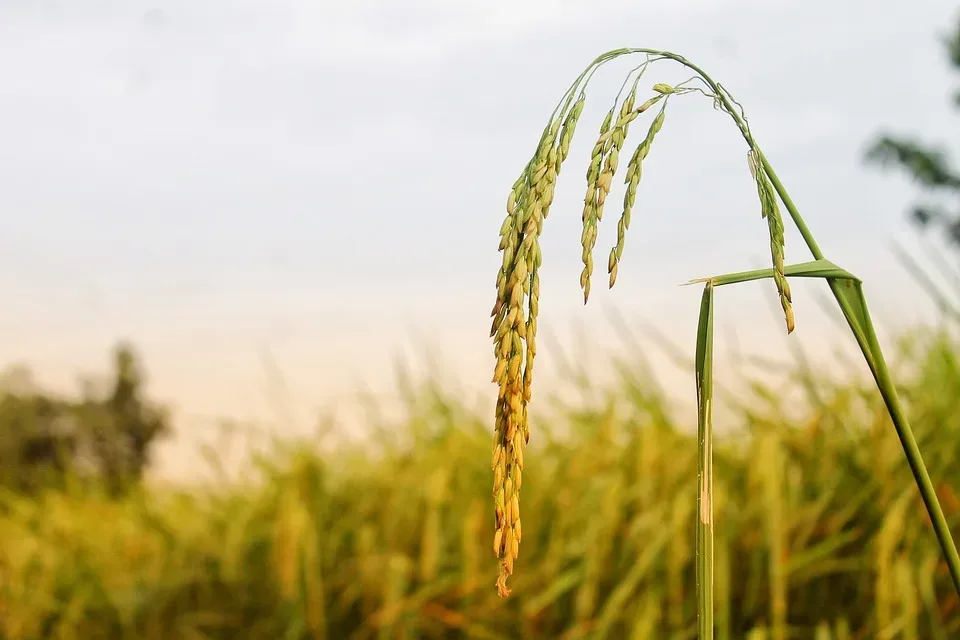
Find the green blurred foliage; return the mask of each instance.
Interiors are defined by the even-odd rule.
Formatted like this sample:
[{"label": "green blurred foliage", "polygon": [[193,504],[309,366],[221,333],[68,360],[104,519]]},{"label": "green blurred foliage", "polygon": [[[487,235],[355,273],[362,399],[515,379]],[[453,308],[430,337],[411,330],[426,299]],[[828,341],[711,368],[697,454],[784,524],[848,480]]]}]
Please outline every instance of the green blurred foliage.
[{"label": "green blurred foliage", "polygon": [[0,485],[26,492],[33,492],[53,486],[63,487],[67,482],[93,481],[102,483],[116,494],[139,482],[149,465],[151,445],[170,431],[166,412],[144,397],[139,363],[131,346],[120,344],[113,354],[113,374],[109,389],[99,393],[93,384],[87,384],[79,399],[60,397],[37,388],[28,370],[19,367],[9,370],[0,384]]},{"label": "green blurred foliage", "polygon": [[[932,196],[932,200],[915,204],[911,212],[912,219],[922,227],[938,227],[945,235],[950,244],[960,251],[960,213],[957,209],[944,206],[941,200],[956,198],[960,193],[960,176],[941,147],[889,134],[880,136],[871,146],[867,154],[867,161],[890,167],[895,167],[903,171]],[[956,71],[960,71],[960,19],[952,33],[943,40],[950,66]],[[953,99],[954,105],[960,109],[960,92],[955,92]]]}]

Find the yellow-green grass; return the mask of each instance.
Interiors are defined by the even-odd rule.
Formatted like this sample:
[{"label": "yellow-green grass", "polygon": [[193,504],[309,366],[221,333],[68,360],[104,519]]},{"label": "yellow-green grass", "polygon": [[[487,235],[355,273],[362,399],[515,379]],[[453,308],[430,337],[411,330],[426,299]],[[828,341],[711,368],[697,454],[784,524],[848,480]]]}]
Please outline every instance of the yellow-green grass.
[{"label": "yellow-green grass", "polygon": [[[390,426],[390,439],[319,455],[310,443],[281,448],[257,462],[258,482],[180,492],[156,489],[115,501],[90,493],[50,493],[37,500],[8,493],[0,505],[0,638],[104,639],[241,638],[693,638],[697,636],[696,533],[698,446],[694,424],[676,424],[654,384],[635,370],[624,370],[619,385],[589,395],[608,399],[592,406],[567,408],[544,398],[530,446],[524,512],[524,570],[514,575],[514,596],[503,601],[492,587],[496,559],[490,554],[489,465],[490,426],[485,411],[474,412],[441,388],[430,384],[409,400],[407,421]],[[738,398],[737,433],[718,434],[714,443],[714,621],[718,638],[960,638],[960,616],[951,580],[884,405],[872,383],[827,384],[811,378],[798,366],[790,390],[752,381],[753,395]],[[897,359],[900,389],[953,531],[960,534],[960,502],[950,487],[960,487],[960,367],[955,346],[929,336],[913,340]],[[777,399],[806,392],[803,414]]]}]

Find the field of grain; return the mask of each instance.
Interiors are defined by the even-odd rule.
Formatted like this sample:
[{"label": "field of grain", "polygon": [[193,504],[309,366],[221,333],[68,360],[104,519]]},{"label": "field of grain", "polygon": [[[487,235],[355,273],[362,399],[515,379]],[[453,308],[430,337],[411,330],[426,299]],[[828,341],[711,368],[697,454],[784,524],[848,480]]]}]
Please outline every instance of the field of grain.
[{"label": "field of grain", "polygon": [[[694,559],[697,451],[691,425],[677,423],[651,380],[626,368],[618,385],[592,391],[587,406],[566,407],[543,394],[527,453],[523,543],[508,600],[497,597],[490,494],[492,425],[488,412],[475,413],[441,386],[427,385],[408,395],[404,422],[379,426],[377,442],[321,454],[308,442],[280,446],[252,463],[255,480],[186,492],[152,489],[116,501],[89,492],[50,492],[39,500],[4,494],[0,520],[0,638],[290,639],[539,638],[693,638],[697,633]],[[931,527],[889,418],[871,381],[844,383],[816,381],[797,364],[787,388],[750,380],[734,407],[736,433],[726,433],[716,442],[716,620],[719,638],[783,639],[903,638],[946,639],[960,636],[960,610]],[[894,361],[917,436],[955,536],[960,534],[960,411],[960,362],[956,345],[929,332],[907,340]],[[783,404],[802,393],[803,407]]]}]

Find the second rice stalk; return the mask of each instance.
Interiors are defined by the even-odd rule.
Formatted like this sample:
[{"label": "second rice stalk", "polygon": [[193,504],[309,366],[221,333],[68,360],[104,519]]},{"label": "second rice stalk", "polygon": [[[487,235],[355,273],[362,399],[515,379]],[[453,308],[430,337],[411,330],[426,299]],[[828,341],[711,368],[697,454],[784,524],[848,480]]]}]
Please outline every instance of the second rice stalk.
[{"label": "second rice stalk", "polygon": [[[539,238],[553,200],[555,185],[585,103],[585,87],[596,68],[608,60],[602,56],[580,76],[562,100],[543,133],[534,156],[515,183],[507,199],[507,215],[500,230],[502,261],[497,277],[497,298],[491,314],[496,363],[493,381],[499,386],[495,417],[495,440],[492,464],[494,478],[495,518],[494,551],[500,562],[496,587],[503,598],[510,594],[506,579],[512,574],[522,538],[519,495],[522,487],[523,451],[530,437],[527,409],[530,398],[535,355],[540,282],[538,273],[542,260]],[[631,125],[642,113],[660,105],[642,140],[629,157],[625,178],[626,190],[618,226],[617,243],[610,251],[607,266],[610,288],[615,284],[645,159],[664,123],[667,102],[674,95],[703,90],[659,84],[653,86],[654,96],[637,105],[637,86],[649,60],[641,66],[622,102],[619,96],[603,121],[586,172],[587,185],[582,215],[582,271],[580,281],[585,304],[589,297],[594,266],[593,255],[597,233]],[[783,274],[783,224],[768,177],[751,154],[751,165],[769,230],[775,277],[789,332],[794,329],[789,287]]]}]

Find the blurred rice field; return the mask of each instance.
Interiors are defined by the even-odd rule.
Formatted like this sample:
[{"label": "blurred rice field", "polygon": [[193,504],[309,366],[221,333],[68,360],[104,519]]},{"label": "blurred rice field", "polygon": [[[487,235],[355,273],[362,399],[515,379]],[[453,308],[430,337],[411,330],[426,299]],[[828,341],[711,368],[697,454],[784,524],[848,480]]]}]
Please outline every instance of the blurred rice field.
[{"label": "blurred rice field", "polygon": [[[398,424],[370,426],[376,442],[322,453],[311,442],[287,443],[251,463],[255,478],[186,492],[153,488],[116,501],[89,490],[49,492],[38,499],[5,493],[0,502],[0,639],[333,639],[368,640],[557,638],[679,639],[696,637],[694,534],[696,443],[687,424],[679,424],[650,379],[624,367],[618,384],[592,392],[588,404],[567,407],[541,390],[524,474],[524,538],[509,600],[496,597],[490,462],[492,414],[475,412],[436,383],[406,393],[406,418]],[[716,447],[718,638],[758,640],[937,639],[960,638],[960,607],[892,426],[875,390],[867,383],[818,381],[797,363],[786,387],[753,379],[732,405],[737,429],[721,438]],[[960,537],[960,349],[932,333],[906,341],[895,361],[917,437],[955,535]]]}]

